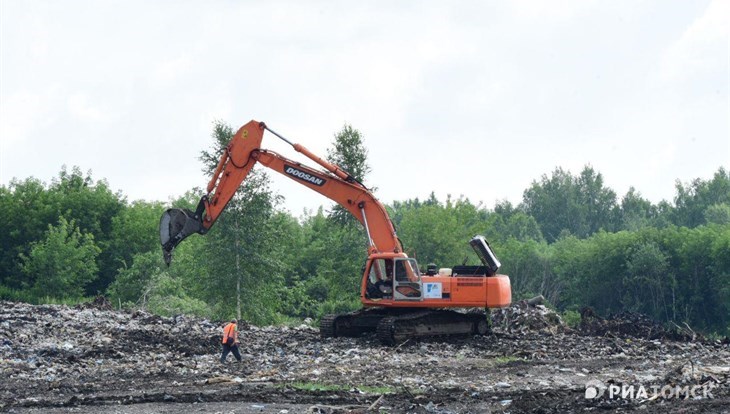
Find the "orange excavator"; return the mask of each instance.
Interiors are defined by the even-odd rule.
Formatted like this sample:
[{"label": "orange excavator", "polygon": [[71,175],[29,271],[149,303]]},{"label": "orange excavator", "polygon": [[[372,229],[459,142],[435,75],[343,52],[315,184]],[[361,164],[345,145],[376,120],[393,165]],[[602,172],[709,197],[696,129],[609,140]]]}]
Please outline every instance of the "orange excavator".
[{"label": "orange excavator", "polygon": [[[363,225],[367,235],[368,255],[360,288],[360,297],[364,308],[349,313],[323,316],[319,325],[322,337],[358,336],[367,331],[375,331],[382,343],[392,345],[413,338],[441,335],[486,334],[489,330],[488,309],[508,306],[511,302],[511,289],[509,276],[497,274],[500,263],[484,237],[476,236],[469,241],[482,263],[478,266],[459,266],[438,269],[430,264],[423,275],[416,261],[405,254],[393,224],[385,208],[365,186],[340,167],[320,158],[301,145],[292,143],[262,122],[251,121],[238,130],[223,152],[207,188],[207,194],[202,197],[195,211],[175,208],[166,210],[160,219],[160,236],[165,262],[170,265],[174,248],[183,240],[194,233],[205,234],[213,225],[253,167],[259,163],[331,199],[348,211]],[[277,153],[261,148],[264,131],[268,131],[289,144],[297,151],[321,166],[324,170],[315,169],[284,157]]]}]

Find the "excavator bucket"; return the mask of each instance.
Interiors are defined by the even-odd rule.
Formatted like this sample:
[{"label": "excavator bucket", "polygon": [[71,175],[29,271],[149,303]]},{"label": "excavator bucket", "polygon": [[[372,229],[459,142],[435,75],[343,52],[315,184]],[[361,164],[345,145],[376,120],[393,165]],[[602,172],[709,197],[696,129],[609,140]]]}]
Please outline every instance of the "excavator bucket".
[{"label": "excavator bucket", "polygon": [[208,230],[204,228],[200,217],[190,210],[186,209],[173,208],[165,211],[160,220],[160,240],[162,247],[165,263],[169,266],[172,259],[172,252],[179,243],[190,235],[196,233],[203,234]]}]

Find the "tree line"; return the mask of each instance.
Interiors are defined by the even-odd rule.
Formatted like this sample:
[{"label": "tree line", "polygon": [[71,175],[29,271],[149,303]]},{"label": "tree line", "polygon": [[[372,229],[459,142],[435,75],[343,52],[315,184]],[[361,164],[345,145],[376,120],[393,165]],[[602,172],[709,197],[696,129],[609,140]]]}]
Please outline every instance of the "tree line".
[{"label": "tree line", "polygon": [[[31,177],[0,186],[0,298],[38,303],[70,303],[103,293],[119,307],[142,307],[162,315],[185,313],[220,319],[236,316],[257,324],[281,323],[359,308],[359,285],[366,254],[366,235],[358,222],[337,206],[296,217],[283,208],[285,198],[272,189],[267,173],[257,166],[207,236],[192,236],[176,248],[173,265],[165,267],[159,244],[158,222],[166,205],[160,202],[128,201],[122,193],[112,191],[105,180],[95,180],[77,167],[62,169],[49,185]],[[588,165],[576,175],[559,167],[532,182],[518,205],[501,200],[491,210],[462,196],[438,200],[433,193],[422,199],[397,200],[386,206],[409,256],[416,257],[423,268],[430,262],[440,267],[479,263],[467,243],[474,234],[485,235],[503,264],[500,273],[510,275],[515,299],[541,294],[558,310],[575,310],[589,305],[602,315],[623,311],[641,312],[668,323],[686,324],[709,333],[730,334],[730,172],[721,166],[710,179],[676,183],[674,200],[653,204],[632,187],[622,198],[604,184],[601,174]],[[367,150],[360,132],[347,124],[336,135],[326,157],[351,172],[358,180],[367,184]],[[211,147],[200,154],[203,173],[209,177],[234,130],[219,121],[214,125]],[[176,207],[194,208],[203,190],[194,188],[171,203]]]}]

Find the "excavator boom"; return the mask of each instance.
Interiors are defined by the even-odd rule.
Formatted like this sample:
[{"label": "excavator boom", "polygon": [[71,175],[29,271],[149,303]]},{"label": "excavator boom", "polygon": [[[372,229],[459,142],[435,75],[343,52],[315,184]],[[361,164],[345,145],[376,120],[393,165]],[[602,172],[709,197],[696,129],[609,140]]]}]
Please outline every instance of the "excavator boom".
[{"label": "excavator boom", "polygon": [[[185,209],[168,209],[163,215],[160,222],[160,237],[165,261],[169,265],[172,259],[172,251],[182,240],[195,233],[204,234],[211,228],[253,167],[259,163],[321,194],[338,203],[362,223],[368,235],[368,253],[385,252],[399,253],[403,250],[392,223],[385,208],[363,184],[359,182],[343,169],[318,157],[300,144],[293,144],[267,127],[265,123],[252,120],[238,130],[223,152],[207,187],[207,193],[201,199],[195,212]],[[272,151],[260,149],[265,129],[291,145],[296,150],[323,167],[326,171],[320,171],[284,157]]]}]

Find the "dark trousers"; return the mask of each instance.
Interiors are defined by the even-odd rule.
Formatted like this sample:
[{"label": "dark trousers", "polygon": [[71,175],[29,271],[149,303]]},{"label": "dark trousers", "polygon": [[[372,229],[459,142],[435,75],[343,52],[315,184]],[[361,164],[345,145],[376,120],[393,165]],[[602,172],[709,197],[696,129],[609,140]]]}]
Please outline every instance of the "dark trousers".
[{"label": "dark trousers", "polygon": [[223,351],[220,359],[221,363],[225,363],[227,357],[230,351],[231,352],[232,352],[235,358],[240,362],[242,359],[238,349],[238,345],[237,344],[231,345],[223,344]]}]

